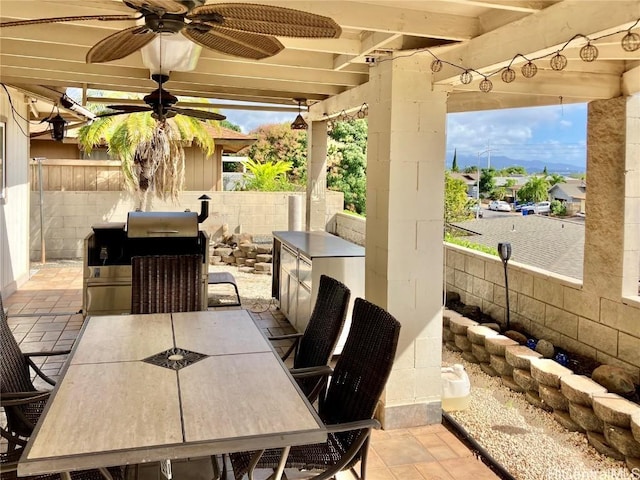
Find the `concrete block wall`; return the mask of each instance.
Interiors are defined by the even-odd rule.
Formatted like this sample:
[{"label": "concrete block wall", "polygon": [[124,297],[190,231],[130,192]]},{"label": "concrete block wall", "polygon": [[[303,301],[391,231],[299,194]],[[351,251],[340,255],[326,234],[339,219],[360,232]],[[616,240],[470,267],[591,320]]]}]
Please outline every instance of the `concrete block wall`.
[{"label": "concrete block wall", "polygon": [[[606,296],[584,291],[583,284],[578,280],[514,262],[509,262],[509,294],[511,323],[521,325],[533,336],[544,338],[565,349],[589,356],[603,363],[623,367],[635,376],[636,381],[640,383],[640,301],[629,298],[612,299]],[[503,324],[506,320],[506,295],[503,266],[499,258],[445,242],[445,277],[446,289],[460,294],[463,303],[480,307],[482,311]],[[342,213],[335,216],[335,233],[364,246],[366,219]]]},{"label": "concrete block wall", "polygon": [[[83,242],[94,224],[109,222],[126,222],[128,212],[134,210],[136,203],[135,198],[128,192],[97,191],[93,192],[69,191],[46,191],[43,195],[43,219],[46,259],[79,258],[83,256]],[[224,225],[229,233],[271,234],[273,230],[288,230],[288,196],[293,195],[306,195],[302,193],[279,192],[190,192],[182,192],[178,203],[153,200],[150,211],[200,211],[199,197],[204,193],[211,197],[209,205],[209,217],[200,227],[209,233],[213,239],[222,236]],[[38,262],[41,258],[41,235],[40,196],[38,192],[31,192],[30,221],[30,259]],[[333,217],[343,209],[343,193],[328,191],[326,197],[326,220],[328,225],[334,223]]]}]

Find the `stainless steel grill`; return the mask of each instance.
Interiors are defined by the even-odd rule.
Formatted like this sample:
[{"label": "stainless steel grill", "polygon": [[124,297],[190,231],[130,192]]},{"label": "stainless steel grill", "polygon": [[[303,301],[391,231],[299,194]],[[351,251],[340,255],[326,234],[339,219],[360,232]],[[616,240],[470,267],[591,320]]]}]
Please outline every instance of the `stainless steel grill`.
[{"label": "stainless steel grill", "polygon": [[203,309],[207,307],[206,282],[209,260],[209,238],[206,232],[200,231],[198,225],[208,217],[208,197],[202,198],[201,213],[191,212],[129,212],[126,223],[110,223],[94,225],[90,234],[84,240],[84,255],[83,313],[87,315],[100,315],[130,313],[131,305],[131,289],[132,277],[131,258],[137,256],[160,255],[178,255],[197,254],[202,256],[203,280]]}]

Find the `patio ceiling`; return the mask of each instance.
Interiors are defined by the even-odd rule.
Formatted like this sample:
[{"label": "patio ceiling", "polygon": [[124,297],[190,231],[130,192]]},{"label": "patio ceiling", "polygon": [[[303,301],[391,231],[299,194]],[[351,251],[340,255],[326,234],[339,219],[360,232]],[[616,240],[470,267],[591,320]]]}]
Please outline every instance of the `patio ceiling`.
[{"label": "patio ceiling", "polygon": [[[325,101],[311,110],[315,116],[358,106],[365,100],[371,60],[380,61],[399,51],[438,58],[446,62],[441,71],[434,74],[435,86],[449,91],[448,108],[450,112],[589,101],[593,99],[608,98],[640,91],[640,50],[628,53],[620,47],[621,33],[594,41],[600,53],[596,61],[588,63],[579,58],[579,49],[587,43],[585,39],[575,39],[563,51],[569,62],[563,71],[552,71],[548,56],[535,61],[539,72],[531,79],[522,78],[520,69],[525,60],[519,57],[512,63],[518,77],[511,83],[503,83],[499,74],[491,77],[494,89],[489,93],[479,92],[480,74],[468,86],[460,82],[461,69],[446,63],[473,69],[486,75],[508,65],[518,53],[533,59],[554,53],[578,33],[593,38],[630,28],[640,17],[640,1],[428,0],[271,1],[262,0],[257,3],[290,7],[331,17],[342,27],[342,35],[336,39],[280,39],[286,48],[275,56],[258,61],[226,56],[203,48],[196,69],[190,72],[173,72],[166,86],[174,95],[242,102],[268,103],[296,110],[294,98],[307,98],[309,104]],[[137,52],[123,59],[103,64],[85,64],[85,55],[90,47],[115,31],[132,26],[134,21],[114,22],[88,21],[0,28],[0,80],[38,98],[56,99],[66,87],[147,93],[156,87]],[[0,11],[1,21],[61,16],[134,13],[119,0],[2,0]],[[34,115],[47,116],[51,106],[32,108]],[[640,24],[633,31],[640,33]]]}]

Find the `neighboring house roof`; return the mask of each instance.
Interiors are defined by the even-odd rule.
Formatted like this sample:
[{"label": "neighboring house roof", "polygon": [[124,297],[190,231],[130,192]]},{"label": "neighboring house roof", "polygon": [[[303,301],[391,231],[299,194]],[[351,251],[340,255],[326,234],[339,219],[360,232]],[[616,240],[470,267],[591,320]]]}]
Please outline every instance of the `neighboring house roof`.
[{"label": "neighboring house roof", "polygon": [[477,181],[478,176],[476,172],[472,173],[456,172],[450,172],[451,177],[454,179],[460,180],[464,181],[467,185],[475,185]]},{"label": "neighboring house roof", "polygon": [[208,125],[207,131],[209,130],[216,144],[222,146],[224,152],[233,153],[237,153],[244,148],[253,144],[257,139],[258,137],[246,135],[240,132],[223,127],[215,127]]},{"label": "neighboring house roof", "polygon": [[564,219],[535,215],[507,215],[455,223],[454,225],[464,229],[471,233],[465,240],[495,248],[501,242],[509,242],[512,246],[512,255],[511,260],[552,272],[581,280],[583,275],[584,239],[584,221],[576,218]]},{"label": "neighboring house roof", "polygon": [[554,196],[561,192],[564,197],[578,200],[582,200],[586,199],[586,184],[581,180],[567,180],[567,183],[559,183],[553,186],[549,190],[549,195],[553,197]]}]

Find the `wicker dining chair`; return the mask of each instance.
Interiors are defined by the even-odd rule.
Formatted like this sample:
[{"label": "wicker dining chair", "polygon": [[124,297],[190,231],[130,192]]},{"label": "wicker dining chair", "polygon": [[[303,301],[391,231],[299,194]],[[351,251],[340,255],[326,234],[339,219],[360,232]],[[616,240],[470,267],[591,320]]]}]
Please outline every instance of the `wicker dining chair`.
[{"label": "wicker dining chair", "polygon": [[[20,455],[23,451],[18,450],[11,452],[6,452],[0,453],[0,480],[64,480],[61,474],[46,474],[34,476],[17,476],[17,467]],[[70,472],[71,480],[124,480],[126,477],[126,467],[122,466],[110,467],[104,469],[83,470]]]},{"label": "wicker dining chair", "polygon": [[132,257],[132,294],[131,313],[136,314],[182,312],[203,310],[202,296],[203,292],[202,273],[202,255],[153,255],[151,256],[138,256]]},{"label": "wicker dining chair", "polygon": [[[332,478],[340,471],[350,469],[357,478],[365,479],[367,454],[371,429],[380,427],[379,422],[373,418],[377,403],[391,371],[400,332],[400,324],[386,310],[358,297],[355,301],[350,331],[346,343],[334,369],[325,395],[320,396],[318,412],[328,431],[328,439],[325,443],[292,447],[286,460],[285,467],[320,472],[313,479],[324,480]],[[229,454],[236,480],[248,473],[249,479],[253,480],[253,470],[265,468],[276,469],[280,461],[282,450],[277,448],[259,452],[242,452]],[[356,471],[355,466],[360,460],[360,475]]]},{"label": "wicker dining chair", "polygon": [[0,404],[6,413],[6,425],[0,428],[0,435],[8,441],[8,452],[26,446],[26,440],[32,432],[43,410],[50,393],[49,391],[37,391],[31,379],[31,369],[39,377],[50,385],[55,385],[55,381],[42,372],[34,362],[33,357],[64,355],[69,354],[69,350],[46,352],[22,353],[18,344],[10,329],[0,293],[0,393],[1,397]]},{"label": "wicker dining chair", "polygon": [[[306,368],[324,366],[329,364],[345,322],[350,298],[350,289],[341,282],[327,275],[321,275],[315,305],[304,333],[297,333],[270,337],[270,341],[290,339],[294,342],[282,357],[285,361],[294,351],[293,371]],[[314,378],[308,377],[297,379],[299,385],[307,397],[314,402],[326,381],[326,377]]]}]

